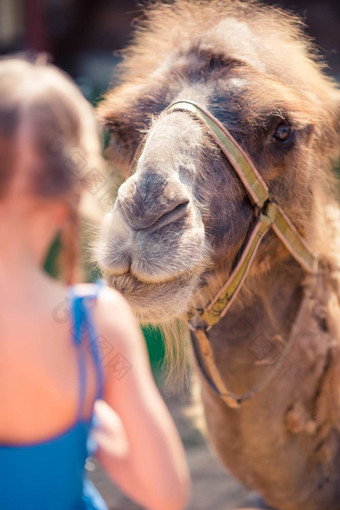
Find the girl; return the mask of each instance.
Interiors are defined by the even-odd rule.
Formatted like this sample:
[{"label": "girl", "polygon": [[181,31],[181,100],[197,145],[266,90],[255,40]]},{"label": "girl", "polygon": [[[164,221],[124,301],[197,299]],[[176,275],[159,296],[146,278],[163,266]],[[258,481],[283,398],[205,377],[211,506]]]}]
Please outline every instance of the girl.
[{"label": "girl", "polygon": [[[107,508],[84,474],[88,439],[93,423],[94,401],[100,424],[95,431],[98,458],[112,479],[143,507],[152,510],[178,510],[184,508],[188,495],[188,474],[183,450],[173,423],[154,385],[140,332],[132,314],[122,297],[112,290],[94,285],[71,286],[76,261],[77,227],[77,207],[88,169],[102,170],[98,138],[90,107],[70,80],[53,66],[13,59],[0,61],[0,235],[2,242],[0,257],[0,403],[0,507],[7,510],[74,510]],[[49,246],[60,230],[64,240],[64,266],[67,285],[60,284],[45,274],[42,267]]]}]

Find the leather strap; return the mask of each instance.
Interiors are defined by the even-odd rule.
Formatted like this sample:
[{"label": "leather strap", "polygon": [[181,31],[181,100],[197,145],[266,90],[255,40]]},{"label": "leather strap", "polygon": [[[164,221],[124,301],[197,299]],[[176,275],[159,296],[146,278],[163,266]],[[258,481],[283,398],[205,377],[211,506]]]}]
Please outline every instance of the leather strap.
[{"label": "leather strap", "polygon": [[208,129],[212,137],[231,164],[241,180],[252,202],[261,209],[269,197],[268,187],[255,167],[247,155],[225,127],[213,116],[206,110],[194,102],[185,100],[172,103],[165,111],[167,112],[182,111],[187,111],[195,115]]},{"label": "leather strap", "polygon": [[201,314],[201,318],[207,323],[209,329],[221,319],[226,313],[240,289],[246,277],[261,241],[272,225],[275,220],[277,209],[277,205],[269,202],[266,211],[260,213],[254,226],[248,241],[236,266],[230,275],[228,280],[215,297]]},{"label": "leather strap", "polygon": [[[318,272],[318,260],[281,207],[270,199],[270,195],[268,187],[248,156],[228,131],[211,113],[192,101],[182,100],[171,104],[165,111],[169,113],[178,111],[191,113],[207,128],[211,136],[231,164],[245,188],[252,203],[259,211],[255,224],[239,258],[227,281],[222,287],[211,302],[196,317],[199,325],[195,326],[193,320],[189,324],[194,333],[197,343],[194,347],[195,355],[204,377],[230,408],[238,408],[242,402],[248,399],[263,388],[276,374],[276,365],[265,379],[242,396],[237,396],[227,388],[217,368],[211,346],[206,332],[225,315],[240,289],[247,275],[262,240],[271,227],[275,233],[291,254],[307,272],[314,274]],[[289,341],[282,356],[287,353],[291,346]]]},{"label": "leather strap", "polygon": [[[307,272],[314,274],[318,272],[318,257],[314,255],[281,206],[271,199],[268,187],[251,160],[225,127],[208,111],[194,102],[186,100],[173,102],[164,112],[188,112],[200,121],[207,129],[213,139],[232,166],[243,185],[254,207],[258,211],[255,223],[246,242],[241,254],[237,258],[237,262],[228,279],[213,299],[194,319],[199,323],[195,326],[193,320],[189,323],[197,340],[197,346],[194,345],[196,357],[205,378],[230,408],[238,408],[242,402],[248,399],[267,384],[274,376],[276,372],[276,366],[264,380],[245,394],[239,397],[228,390],[221,377],[215,363],[213,354],[206,332],[226,314],[242,285],[248,273],[261,242],[268,231],[272,229],[291,254]],[[132,167],[134,170],[143,151],[146,140],[145,138],[135,155]],[[290,342],[288,342],[284,354],[290,349]]]},{"label": "leather strap", "polygon": [[242,253],[240,260],[226,282],[214,298],[201,313],[201,318],[206,322],[208,329],[217,323],[219,319],[225,315],[241,287],[246,277],[261,241],[271,227],[292,255],[307,272],[315,274],[318,270],[318,259],[312,252],[305,241],[287,216],[282,207],[270,200],[269,190],[266,184],[248,156],[224,126],[209,112],[194,102],[183,100],[172,103],[165,111],[169,112],[184,111],[191,113],[202,122],[223,153],[231,164],[244,186],[252,203],[260,209],[259,215],[252,234]]},{"label": "leather strap", "polygon": [[292,344],[292,338],[286,345],[284,350],[278,354],[278,361],[275,360],[275,364],[272,370],[270,370],[266,377],[248,391],[239,396],[229,390],[224,382],[221,378],[220,374],[215,362],[211,346],[205,330],[198,328],[192,331],[197,344],[197,347],[194,341],[194,351],[197,362],[201,370],[202,375],[206,381],[225,403],[231,408],[235,409],[240,408],[241,404],[249,399],[264,388],[279,372],[286,360]]}]

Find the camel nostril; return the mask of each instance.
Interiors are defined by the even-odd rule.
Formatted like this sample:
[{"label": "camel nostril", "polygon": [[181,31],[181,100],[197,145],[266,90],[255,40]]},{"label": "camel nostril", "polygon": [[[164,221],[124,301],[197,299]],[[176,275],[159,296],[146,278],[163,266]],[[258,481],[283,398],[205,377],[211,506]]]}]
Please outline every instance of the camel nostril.
[{"label": "camel nostril", "polygon": [[[189,200],[179,204],[175,206],[172,210],[168,211],[158,218],[153,224],[146,228],[158,229],[164,226],[174,222],[179,221],[183,219],[188,215],[189,207]],[[139,229],[142,230],[144,229]]]},{"label": "camel nostril", "polygon": [[167,203],[167,207],[163,208],[163,212],[159,207],[152,214],[150,210],[146,215],[144,211],[138,211],[141,213],[137,215],[135,210],[131,210],[126,202],[118,201],[117,205],[121,212],[124,216],[130,227],[137,231],[140,231],[150,229],[154,230],[162,228],[164,226],[181,220],[188,216],[190,205],[189,200],[184,200],[178,204],[178,201],[173,203],[172,207]]},{"label": "camel nostril", "polygon": [[185,217],[188,213],[190,201],[190,195],[189,191],[178,179],[175,175],[166,179],[158,174],[148,172],[139,176],[130,178],[121,187],[118,193],[117,206],[121,208],[127,222],[135,230],[145,230],[151,227],[158,228],[164,225],[180,220]]}]

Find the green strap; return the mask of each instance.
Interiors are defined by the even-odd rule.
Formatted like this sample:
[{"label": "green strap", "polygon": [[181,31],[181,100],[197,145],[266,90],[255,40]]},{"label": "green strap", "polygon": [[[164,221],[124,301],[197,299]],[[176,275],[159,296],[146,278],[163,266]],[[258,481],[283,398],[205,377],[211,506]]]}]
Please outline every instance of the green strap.
[{"label": "green strap", "polygon": [[196,115],[209,129],[212,136],[224,154],[233,166],[245,187],[253,202],[261,209],[269,197],[267,186],[247,155],[238,144],[226,128],[213,116],[195,103],[187,101],[179,101],[170,105],[166,111],[181,111],[186,110]]},{"label": "green strap", "polygon": [[[195,103],[187,100],[182,100],[171,104],[166,110],[167,112],[180,111],[187,111],[195,115],[208,128],[211,135],[231,164],[245,187],[251,201],[261,209],[270,199],[268,188],[258,171],[242,148],[237,143],[229,132],[216,118],[203,108]],[[281,207],[277,205],[277,212],[276,217],[273,223],[273,229],[278,236],[292,255],[303,267],[307,272],[316,273],[318,269],[318,259],[311,251],[304,240],[298,232]]]},{"label": "green strap", "polygon": [[268,231],[275,220],[277,209],[277,204],[269,203],[265,212],[260,213],[247,244],[239,261],[235,268],[232,272],[227,282],[222,288],[215,298],[202,313],[201,318],[208,324],[209,329],[223,317],[240,289],[245,278],[259,246],[263,238]]},{"label": "green strap", "polygon": [[[239,397],[229,390],[222,379],[216,365],[211,347],[206,332],[224,316],[240,289],[248,273],[254,258],[262,240],[271,227],[292,255],[306,271],[315,274],[318,270],[318,259],[310,250],[305,241],[279,205],[271,201],[268,188],[256,168],[246,154],[223,125],[207,111],[193,102],[184,100],[173,103],[167,108],[167,112],[182,111],[187,111],[195,115],[208,129],[212,137],[231,164],[244,186],[253,204],[260,209],[257,219],[239,260],[228,280],[215,297],[197,318],[200,322],[195,326],[192,322],[190,325],[196,336],[200,350],[206,366],[207,372],[200,363],[203,374],[208,381],[213,383],[219,395],[229,407],[238,408],[244,400],[248,399],[263,388],[276,374],[276,366],[262,382],[243,395]],[[285,350],[285,355],[292,345],[289,341]]]},{"label": "green strap", "polygon": [[298,232],[281,207],[278,207],[276,217],[272,227],[277,236],[279,237],[288,250],[306,271],[313,274],[317,273],[318,269],[318,259],[310,250],[305,241]]}]

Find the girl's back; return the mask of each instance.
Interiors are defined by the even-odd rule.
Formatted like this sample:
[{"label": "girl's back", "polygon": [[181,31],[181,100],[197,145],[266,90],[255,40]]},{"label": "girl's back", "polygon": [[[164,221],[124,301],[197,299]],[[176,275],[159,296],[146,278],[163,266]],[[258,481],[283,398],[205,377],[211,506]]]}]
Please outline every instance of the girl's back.
[{"label": "girl's back", "polygon": [[[54,312],[60,303],[65,303],[65,311],[70,304],[67,288],[45,277],[34,289],[25,286],[26,281],[17,289],[17,293],[13,295],[13,289],[0,298],[0,322],[1,326],[0,363],[1,384],[0,389],[0,408],[8,410],[0,415],[0,443],[22,444],[31,443],[52,437],[66,429],[75,421],[80,397],[79,391],[78,352],[75,345],[70,316],[59,322]],[[84,408],[84,416],[90,418],[95,392],[95,374],[90,351],[84,347],[87,366],[87,375],[86,402]]]},{"label": "girl's back", "polygon": [[[4,385],[7,390],[0,391],[0,403],[6,411],[0,423],[3,436],[0,436],[0,479],[0,501],[5,509],[78,509],[106,509],[105,504],[87,478],[84,469],[86,458],[91,452],[88,447],[88,438],[93,422],[93,406],[95,400],[102,397],[102,386],[103,376],[100,363],[93,350],[97,337],[90,310],[84,301],[96,299],[98,287],[86,288],[86,297],[75,288],[69,288],[69,319],[65,321],[63,334],[56,336],[56,328],[48,317],[46,305],[63,290],[49,281],[39,296],[46,298],[45,303],[28,303],[23,300],[16,311],[20,314],[20,305],[24,305],[23,316],[7,316],[7,325],[27,319],[20,327],[5,327],[4,341],[1,346]],[[25,340],[20,342],[24,323],[27,334]],[[87,339],[90,350],[85,343]]]}]

